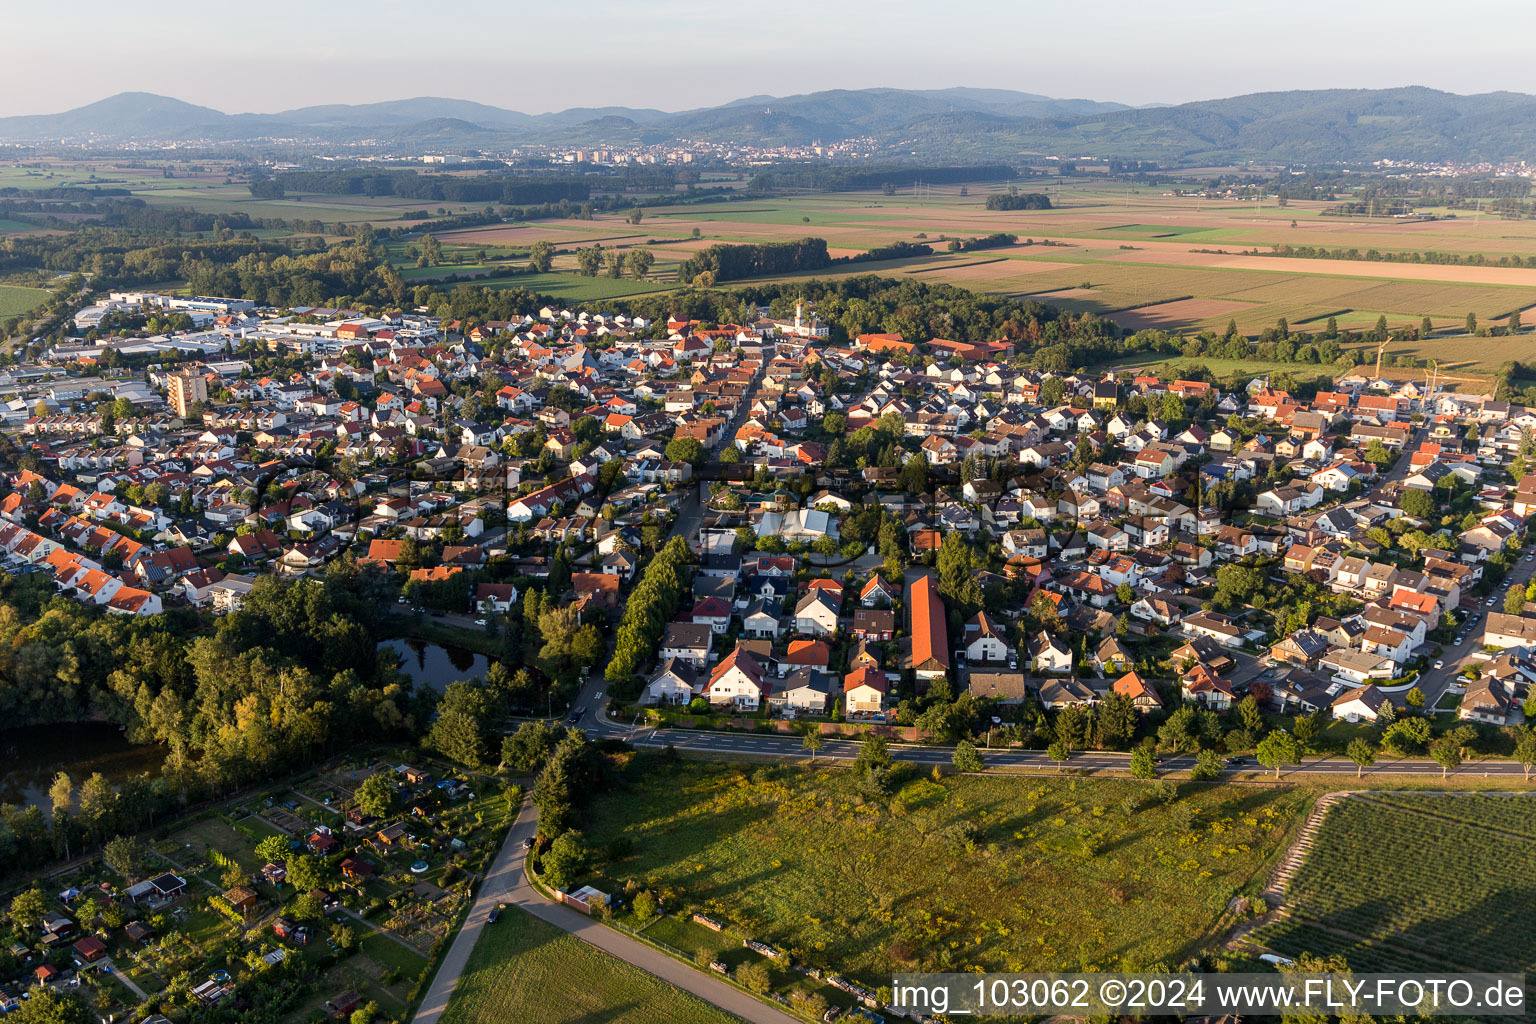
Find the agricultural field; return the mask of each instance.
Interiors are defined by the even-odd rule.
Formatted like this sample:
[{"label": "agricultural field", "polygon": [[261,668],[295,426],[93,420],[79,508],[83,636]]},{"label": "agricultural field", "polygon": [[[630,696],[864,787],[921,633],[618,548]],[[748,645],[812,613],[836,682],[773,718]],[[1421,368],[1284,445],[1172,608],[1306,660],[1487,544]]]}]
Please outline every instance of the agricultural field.
[{"label": "agricultural field", "polygon": [[6,285],[0,285],[0,316],[8,316],[20,314],[35,307],[48,298],[49,293],[43,289]]},{"label": "agricultural field", "polygon": [[537,293],[551,295],[575,302],[594,301],[675,289],[675,281],[660,281],[653,279],[657,271],[652,269],[652,278],[640,280],[630,278],[584,277],[571,273],[519,274],[478,280],[471,283],[492,288],[525,288]]},{"label": "agricultural field", "polygon": [[165,178],[160,170],[117,166],[108,161],[76,162],[59,161],[45,166],[0,166],[0,188],[37,189],[69,187],[125,188],[151,205],[185,208],[208,213],[244,212],[254,218],[318,219],[326,222],[400,224],[402,213],[427,208],[435,212],[439,207],[451,214],[484,209],[484,204],[445,203],[392,197],[345,196],[312,194],[291,194],[279,200],[255,199],[245,184],[227,183],[228,168],[215,168],[198,171],[176,168],[175,177]]},{"label": "agricultural field", "polygon": [[517,908],[509,907],[497,923],[483,929],[442,1019],[444,1024],[479,1024],[486,1021],[515,1021],[521,1024],[571,1024],[600,1021],[606,1024],[732,1024],[736,1018],[650,975]]},{"label": "agricultural field", "polygon": [[877,986],[895,969],[1026,971],[1109,969],[1122,964],[1176,963],[1205,948],[1232,896],[1255,888],[1310,807],[1311,793],[1263,786],[1156,788],[1132,781],[989,777],[914,778],[888,799],[864,795],[852,773],[698,763],[671,764],[643,756],[628,764],[622,783],[596,800],[588,813],[587,839],[601,857],[596,884],[618,886],[630,878],[659,892],[668,911],[681,919],[698,910],[723,921],[733,932],[777,945],[803,961]]},{"label": "agricultural field", "polygon": [[1255,940],[1285,954],[1342,955],[1358,972],[1435,969],[1526,972],[1536,966],[1536,924],[1529,915],[1531,878],[1536,871],[1536,826],[1530,797],[1471,794],[1383,793],[1341,800],[1329,812],[1305,861],[1292,880],[1286,899],[1287,916],[1255,933]]},{"label": "agricultural field", "polygon": [[[470,245],[530,243],[543,237],[565,250],[597,243],[612,248],[651,245],[659,259],[680,259],[710,244],[783,241],[810,235],[825,238],[834,257],[900,241],[926,242],[935,248],[933,257],[834,268],[819,277],[873,273],[913,276],[1016,297],[1031,296],[1079,311],[1108,315],[1129,326],[1179,330],[1224,329],[1229,319],[1253,334],[1285,317],[1293,326],[1319,325],[1331,314],[1345,327],[1370,328],[1384,314],[1393,326],[1415,326],[1427,314],[1438,330],[1455,329],[1470,311],[1489,324],[1536,303],[1536,270],[1480,266],[1452,266],[1241,255],[1285,244],[1400,252],[1431,251],[1498,256],[1536,253],[1536,223],[1462,217],[1431,221],[1367,220],[1320,216],[1327,204],[1295,202],[1283,208],[1246,202],[1178,197],[1114,181],[1039,179],[1012,183],[1018,188],[1049,193],[1055,208],[1047,211],[986,211],[984,198],[1010,184],[1002,182],[958,186],[900,190],[894,197],[871,191],[645,208],[642,224],[630,226],[620,214],[598,214],[593,220],[491,226],[444,233],[443,241]],[[1017,234],[1018,246],[967,253],[948,253],[946,241],[1001,232]]]}]

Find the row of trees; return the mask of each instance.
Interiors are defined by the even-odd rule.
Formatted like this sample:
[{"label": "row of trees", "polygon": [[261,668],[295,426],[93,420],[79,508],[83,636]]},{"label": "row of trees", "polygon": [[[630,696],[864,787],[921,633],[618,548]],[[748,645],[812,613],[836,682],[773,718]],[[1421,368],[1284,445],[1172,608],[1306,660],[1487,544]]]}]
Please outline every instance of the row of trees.
[{"label": "row of trees", "polygon": [[686,542],[680,537],[673,537],[653,558],[630,594],[616,632],[614,650],[605,672],[605,678],[617,697],[633,696],[636,691],[638,672],[653,655],[665,627],[677,610],[691,578],[690,555]]}]

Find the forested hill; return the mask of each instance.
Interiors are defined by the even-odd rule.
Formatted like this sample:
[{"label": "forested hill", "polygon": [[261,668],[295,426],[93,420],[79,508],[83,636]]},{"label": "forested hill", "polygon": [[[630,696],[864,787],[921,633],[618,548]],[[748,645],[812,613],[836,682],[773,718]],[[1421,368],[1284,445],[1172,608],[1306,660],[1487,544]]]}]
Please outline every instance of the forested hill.
[{"label": "forested hill", "polygon": [[187,141],[243,143],[276,138],[306,140],[317,146],[368,139],[384,144],[491,149],[529,144],[668,144],[682,140],[769,145],[868,137],[918,160],[1012,161],[1023,155],[1089,155],[1155,160],[1166,165],[1246,160],[1305,163],[1390,159],[1428,161],[1536,161],[1536,96],[1504,92],[1465,96],[1417,87],[1378,90],[1319,90],[1263,93],[1170,106],[1135,107],[1084,100],[1065,100],[1001,90],[838,90],[787,97],[753,97],[710,108],[673,113],[620,107],[579,109],[535,115],[460,100],[425,98],[355,106],[330,105],[266,114],[230,114],[151,94],[125,93],[63,113],[0,118],[0,142],[56,142]]}]

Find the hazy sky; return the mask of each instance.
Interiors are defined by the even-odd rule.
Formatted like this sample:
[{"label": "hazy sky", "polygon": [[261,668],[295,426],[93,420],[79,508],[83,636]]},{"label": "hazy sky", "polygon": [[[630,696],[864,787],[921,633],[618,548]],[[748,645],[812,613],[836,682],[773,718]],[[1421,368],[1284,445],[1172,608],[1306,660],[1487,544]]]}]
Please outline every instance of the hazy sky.
[{"label": "hazy sky", "polygon": [[1051,0],[773,0],[542,0],[259,0],[237,4],[226,0],[76,0],[66,5],[0,0],[0,39],[5,40],[0,115],[56,112],[126,90],[157,92],[231,112],[268,112],[317,103],[362,102],[430,95],[470,99],[534,113],[574,106],[615,105],[687,109],[756,94],[786,95],[831,88],[979,86],[1131,103],[1178,102],[1273,89],[1423,85],[1464,93],[1503,89],[1536,93],[1535,25],[1528,0],[1461,0],[1450,7],[1428,0],[1261,0],[1224,5],[1192,0]]}]

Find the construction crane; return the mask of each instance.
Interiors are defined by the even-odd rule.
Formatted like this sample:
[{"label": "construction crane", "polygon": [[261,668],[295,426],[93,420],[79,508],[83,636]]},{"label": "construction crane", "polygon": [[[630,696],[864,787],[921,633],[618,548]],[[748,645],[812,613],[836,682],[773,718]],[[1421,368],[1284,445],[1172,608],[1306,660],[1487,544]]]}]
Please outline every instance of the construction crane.
[{"label": "construction crane", "polygon": [[1381,366],[1383,354],[1390,342],[1390,337],[1384,337],[1379,344],[1376,359],[1376,368],[1375,379],[1381,379]]},{"label": "construction crane", "polygon": [[1427,375],[1427,390],[1422,402],[1422,407],[1427,412],[1431,410],[1436,387],[1438,383],[1438,361],[1431,358],[1431,370]]}]

